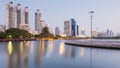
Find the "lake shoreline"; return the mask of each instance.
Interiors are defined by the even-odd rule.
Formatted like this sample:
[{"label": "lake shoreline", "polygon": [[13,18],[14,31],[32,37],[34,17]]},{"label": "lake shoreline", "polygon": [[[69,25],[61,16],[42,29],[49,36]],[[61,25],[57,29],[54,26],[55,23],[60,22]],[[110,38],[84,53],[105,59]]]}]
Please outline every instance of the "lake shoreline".
[{"label": "lake shoreline", "polygon": [[31,41],[44,40],[54,40],[52,39],[47,39],[41,38],[43,39],[37,38],[31,38],[29,39],[0,39],[0,42],[6,42],[13,41],[11,42],[23,41]]}]

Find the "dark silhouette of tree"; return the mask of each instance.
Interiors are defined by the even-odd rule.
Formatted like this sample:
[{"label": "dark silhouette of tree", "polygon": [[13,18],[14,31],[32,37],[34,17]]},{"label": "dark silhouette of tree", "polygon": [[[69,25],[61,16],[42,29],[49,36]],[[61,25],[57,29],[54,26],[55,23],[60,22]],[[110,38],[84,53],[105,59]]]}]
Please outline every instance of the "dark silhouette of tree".
[{"label": "dark silhouette of tree", "polygon": [[0,32],[0,39],[5,39],[6,37],[6,33],[4,32]]},{"label": "dark silhouette of tree", "polygon": [[54,35],[50,33],[48,27],[46,27],[42,29],[42,34],[41,32],[39,36],[41,37],[39,38],[53,38],[54,36]]},{"label": "dark silhouette of tree", "polygon": [[17,28],[11,28],[5,31],[5,32],[7,36],[7,38],[8,38],[10,34],[12,38],[22,38],[26,39],[31,37],[32,36],[28,31],[19,29]]}]

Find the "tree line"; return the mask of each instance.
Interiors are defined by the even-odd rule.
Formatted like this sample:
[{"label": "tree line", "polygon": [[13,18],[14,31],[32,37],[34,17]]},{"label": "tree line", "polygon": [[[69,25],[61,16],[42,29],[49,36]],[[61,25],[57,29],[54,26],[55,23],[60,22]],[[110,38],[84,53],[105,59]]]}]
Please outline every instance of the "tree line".
[{"label": "tree line", "polygon": [[50,33],[48,27],[44,27],[46,28],[43,28],[41,33],[36,35],[34,35],[25,30],[16,28],[11,28],[7,30],[3,31],[5,32],[0,32],[0,39],[12,39],[10,38],[15,39],[30,39],[31,37],[36,38],[50,38],[57,39],[62,37],[59,35],[54,36],[54,34]]}]

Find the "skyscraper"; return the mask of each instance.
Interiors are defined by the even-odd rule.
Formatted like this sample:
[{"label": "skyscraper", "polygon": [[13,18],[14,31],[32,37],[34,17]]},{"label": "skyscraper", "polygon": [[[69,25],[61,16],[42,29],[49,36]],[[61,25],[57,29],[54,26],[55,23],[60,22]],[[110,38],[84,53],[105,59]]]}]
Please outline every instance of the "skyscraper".
[{"label": "skyscraper", "polygon": [[10,2],[10,3],[6,5],[6,29],[13,28],[15,28],[15,15],[14,11],[13,2]]},{"label": "skyscraper", "polygon": [[28,22],[29,18],[29,14],[28,11],[29,13],[28,7],[26,7],[23,9],[22,18],[22,22],[25,24],[29,24],[29,20]]},{"label": "skyscraper", "polygon": [[77,35],[79,35],[79,25],[77,25]]},{"label": "skyscraper", "polygon": [[21,28],[21,11],[20,4],[17,4],[17,6],[15,6],[15,27],[17,28]]},{"label": "skyscraper", "polygon": [[22,25],[22,29],[29,31],[30,30],[29,23],[29,12],[28,7],[25,7],[22,12],[22,23],[21,23]]},{"label": "skyscraper", "polygon": [[82,27],[81,30],[81,35],[82,37],[86,35],[85,32],[85,28]]},{"label": "skyscraper", "polygon": [[72,17],[71,22],[71,30],[72,36],[76,36],[76,22]]},{"label": "skyscraper", "polygon": [[113,34],[112,30],[107,29],[106,33],[106,37],[113,37],[114,36],[114,32]]},{"label": "skyscraper", "polygon": [[64,32],[66,35],[67,36],[71,36],[71,23],[68,19],[68,21],[64,21]]},{"label": "skyscraper", "polygon": [[55,27],[55,35],[60,35],[60,31],[59,27]]},{"label": "skyscraper", "polygon": [[35,30],[38,34],[39,33],[41,32],[40,28],[41,29],[40,25],[41,26],[40,24],[41,14],[38,9],[36,13],[35,11]]}]

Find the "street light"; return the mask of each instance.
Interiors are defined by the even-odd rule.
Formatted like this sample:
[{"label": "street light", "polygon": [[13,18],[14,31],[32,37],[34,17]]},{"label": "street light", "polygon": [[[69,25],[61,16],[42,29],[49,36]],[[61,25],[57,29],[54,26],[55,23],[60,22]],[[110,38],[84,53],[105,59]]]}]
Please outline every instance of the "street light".
[{"label": "street light", "polygon": [[[88,12],[92,15],[90,16],[91,18],[91,40],[92,38],[92,28],[93,16],[92,14],[95,12],[93,11]],[[92,47],[90,50],[90,68],[92,68]],[[91,46],[92,44],[92,39],[91,41]]]},{"label": "street light", "polygon": [[92,37],[92,28],[93,16],[92,14],[95,12],[93,11],[88,12],[92,15],[90,16],[91,18],[91,39]]}]

